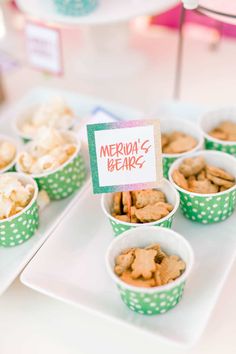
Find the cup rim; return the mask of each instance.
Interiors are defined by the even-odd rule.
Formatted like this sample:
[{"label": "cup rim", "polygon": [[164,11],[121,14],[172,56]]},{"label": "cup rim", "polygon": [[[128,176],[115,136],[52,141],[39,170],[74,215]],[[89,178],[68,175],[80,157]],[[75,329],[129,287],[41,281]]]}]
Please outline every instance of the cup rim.
[{"label": "cup rim", "polygon": [[8,165],[1,169],[0,170],[0,174],[4,173],[10,169],[15,165],[16,161],[19,148],[17,144],[14,139],[6,134],[0,134],[0,141],[7,141],[13,144],[16,149],[16,153],[14,158]]},{"label": "cup rim", "polygon": [[[173,170],[186,158],[184,157],[177,159],[171,166],[168,173],[168,177],[170,181],[171,185],[172,183],[176,189],[186,194],[195,196],[203,198],[216,197],[221,196],[230,192],[236,189],[236,183],[230,188],[224,191],[216,193],[200,194],[201,193],[191,192],[186,190],[177,185],[174,181],[172,177]],[[233,163],[236,163],[236,159],[232,156],[224,152],[219,151],[215,150],[200,150],[188,156],[189,157],[196,157],[200,155],[208,154],[212,154],[212,155],[216,154],[222,156],[222,157],[231,159]]]},{"label": "cup rim", "polygon": [[197,124],[191,121],[182,118],[176,117],[177,118],[170,117],[172,118],[162,118],[160,119],[160,123],[163,121],[168,122],[171,124],[172,121],[176,122],[177,121],[181,123],[186,125],[186,124],[193,128],[198,134],[199,136],[197,140],[198,140],[198,142],[196,146],[192,149],[182,153],[169,153],[171,154],[166,153],[162,153],[162,157],[165,158],[178,158],[183,156],[187,156],[189,154],[194,152],[198,150],[203,147],[204,142],[204,138],[201,130]]},{"label": "cup rim", "polygon": [[154,229],[157,233],[161,228],[162,232],[168,233],[173,235],[171,236],[179,239],[186,248],[190,257],[188,264],[186,262],[186,268],[184,272],[176,279],[172,282],[168,284],[153,287],[149,288],[142,287],[138,287],[128,284],[120,279],[115,273],[110,264],[109,260],[109,256],[115,245],[123,240],[124,238],[129,237],[130,233],[136,232],[136,228],[128,230],[123,233],[118,237],[114,239],[110,244],[106,252],[105,259],[106,267],[109,274],[114,281],[121,286],[133,292],[139,292],[151,294],[158,292],[168,291],[178,286],[187,279],[192,270],[194,263],[194,253],[192,247],[189,242],[182,235],[171,229],[164,228],[157,226],[148,227],[143,225],[142,230],[147,232]]},{"label": "cup rim", "polygon": [[[33,135],[27,134],[22,132],[19,127],[18,124],[19,121],[21,116],[20,114],[25,114],[24,113],[28,110],[31,109],[34,107],[36,107],[42,103],[43,102],[34,102],[36,103],[32,103],[30,106],[26,107],[21,111],[19,115],[16,116],[14,120],[13,118],[12,125],[13,129],[18,136],[23,139],[30,140],[30,141],[35,139],[35,136]],[[76,118],[75,114],[73,114],[72,119],[73,117],[71,125],[66,128],[67,129],[62,129],[54,127],[54,129],[61,130],[68,130],[73,128]],[[39,128],[45,127],[48,128],[51,128],[46,125],[44,125]],[[22,119],[23,122],[26,119]]]},{"label": "cup rim", "polygon": [[[108,213],[105,207],[105,202],[106,194],[103,194],[101,198],[101,206],[104,213],[108,218],[112,220],[116,223],[118,222],[120,224],[127,226],[137,227],[148,226],[146,225],[152,226],[156,225],[165,221],[172,217],[176,212],[178,209],[180,202],[180,198],[179,194],[174,187],[167,179],[163,178],[164,183],[166,183],[171,189],[175,195],[176,199],[176,202],[172,211],[166,216],[165,217],[155,221],[147,223],[134,223],[122,221],[115,218],[110,214],[112,213]],[[154,189],[160,189],[157,187],[155,188],[151,188]],[[114,193],[110,193],[108,194],[112,194]]]},{"label": "cup rim", "polygon": [[16,168],[18,172],[24,173],[32,177],[33,178],[38,178],[47,177],[51,175],[60,171],[61,170],[74,160],[75,157],[80,153],[81,149],[81,142],[80,140],[74,132],[72,132],[65,130],[60,130],[60,131],[72,136],[75,139],[76,143],[76,150],[74,154],[65,162],[57,168],[53,170],[47,172],[36,174],[25,173],[20,167],[19,160],[20,156],[30,145],[34,144],[35,141],[31,141],[26,144],[25,145],[25,149],[24,149],[17,154],[16,163]]},{"label": "cup rim", "polygon": [[[210,110],[201,115],[198,120],[199,125],[199,129],[200,129],[203,135],[207,140],[220,144],[224,146],[229,146],[236,145],[236,141],[226,141],[215,138],[210,135],[204,130],[202,125],[203,121],[207,115],[215,113],[217,113],[220,111],[222,111],[230,109],[235,110],[235,116],[236,114],[236,106],[232,106],[230,107],[222,107],[218,109],[216,109]],[[223,122],[223,119],[222,120]]]},{"label": "cup rim", "polygon": [[13,175],[20,178],[28,179],[29,182],[28,183],[34,186],[34,194],[29,204],[22,210],[18,213],[7,218],[0,220],[0,224],[7,222],[9,222],[17,218],[23,214],[28,210],[30,209],[33,204],[37,201],[38,193],[38,186],[34,179],[30,176],[24,173],[18,172],[7,172],[9,173],[5,173],[4,176],[9,175]]}]

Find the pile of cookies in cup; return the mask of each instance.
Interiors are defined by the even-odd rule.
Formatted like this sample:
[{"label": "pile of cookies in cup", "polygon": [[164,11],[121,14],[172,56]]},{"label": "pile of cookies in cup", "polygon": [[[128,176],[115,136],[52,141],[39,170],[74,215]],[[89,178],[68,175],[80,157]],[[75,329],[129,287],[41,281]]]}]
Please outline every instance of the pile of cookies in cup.
[{"label": "pile of cookies in cup", "polygon": [[71,130],[75,116],[68,104],[61,97],[53,97],[26,109],[14,120],[13,127],[21,142],[6,135],[0,135],[0,246],[11,247],[19,245],[26,241],[34,235],[40,224],[39,206],[46,205],[52,200],[59,200],[67,197],[80,188],[85,180],[86,176],[86,170],[81,151],[80,142],[77,137]]},{"label": "pile of cookies in cup", "polygon": [[101,202],[102,208],[112,227],[115,238],[110,245],[106,255],[106,264],[108,272],[117,286],[123,301],[131,310],[141,314],[151,315],[162,314],[175,307],[181,299],[186,281],[193,265],[194,255],[189,243],[180,235],[171,229],[172,221],[179,206],[184,216],[191,221],[205,225],[224,221],[234,213],[236,201],[236,109],[231,108],[205,113],[197,125],[179,118],[161,120],[163,163],[164,178],[159,188],[146,190],[119,192],[103,195]]}]

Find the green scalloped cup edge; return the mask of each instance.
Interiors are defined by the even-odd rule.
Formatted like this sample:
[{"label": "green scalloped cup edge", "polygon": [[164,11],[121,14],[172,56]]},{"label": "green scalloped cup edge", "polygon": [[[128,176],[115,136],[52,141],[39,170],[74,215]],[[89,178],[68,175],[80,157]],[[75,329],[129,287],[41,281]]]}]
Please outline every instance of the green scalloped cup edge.
[{"label": "green scalloped cup edge", "polygon": [[[209,135],[208,132],[203,126],[204,122],[204,120],[208,120],[207,119],[208,114],[213,116],[209,119],[213,121],[215,114],[217,121],[219,116],[224,116],[226,113],[227,117],[230,111],[231,111],[234,117],[228,118],[232,120],[233,119],[236,123],[236,107],[224,107],[217,110],[212,110],[205,113],[201,116],[199,120],[199,124],[200,130],[201,130],[204,137],[204,141],[205,147],[208,150],[214,150],[224,152],[233,156],[236,157],[236,142],[232,141],[223,141],[219,139],[217,139]],[[226,119],[219,119],[219,122],[224,120]],[[214,124],[216,126],[217,124],[218,123]]]},{"label": "green scalloped cup edge", "polygon": [[[83,157],[80,152],[81,148],[81,144],[79,140],[75,134],[71,132],[66,131],[65,133],[72,136],[76,140],[77,149],[76,153],[67,161],[62,165],[55,170],[40,174],[27,174],[30,176],[36,181],[40,190],[45,190],[49,196],[50,200],[60,200],[68,197],[76,191],[80,189],[84,183],[86,179],[87,174],[85,162]],[[19,163],[17,160],[17,171],[22,172],[19,165]],[[20,155],[19,153],[18,159]]]},{"label": "green scalloped cup edge", "polygon": [[[106,254],[106,267],[110,276],[117,286],[120,296],[124,304],[131,310],[142,315],[158,315],[163,314],[176,307],[183,295],[186,281],[192,269],[194,261],[194,255],[192,249],[187,240],[182,236],[172,230],[164,229],[164,231],[171,231],[174,238],[178,235],[187,248],[189,253],[190,261],[186,262],[187,266],[186,270],[181,276],[171,283],[162,286],[149,288],[137,287],[128,284],[122,281],[114,272],[109,260],[110,254],[114,244],[114,241],[118,240],[122,243],[129,235],[124,234],[112,242],[109,247]],[[150,228],[146,227],[142,227],[143,231],[150,232],[151,229],[155,229],[158,233],[158,228],[154,227]],[[141,244],[133,244],[133,246],[127,246],[130,247],[139,247]],[[128,234],[133,232],[133,229],[126,232]],[[161,241],[153,241],[150,243],[156,242],[161,244]],[[147,243],[144,235],[144,243],[147,244]],[[124,246],[123,249],[128,248]]]},{"label": "green scalloped cup edge", "polygon": [[[223,192],[212,194],[202,194],[189,192],[180,187],[173,181],[172,176],[173,171],[179,164],[183,159],[183,158],[177,160],[171,167],[169,173],[169,180],[178,191],[180,195],[180,208],[184,216],[188,219],[192,221],[197,222],[204,224],[211,224],[223,221],[230,217],[234,211],[236,202],[236,185],[227,190]],[[205,150],[206,151],[201,151],[191,155],[192,156],[196,156],[203,155],[207,153],[214,154],[218,154],[218,158],[230,158],[231,162],[236,165],[236,159],[232,156],[222,152],[217,151]]]},{"label": "green scalloped cup edge", "polygon": [[37,202],[38,191],[38,187],[35,181],[29,176],[23,174],[21,173],[13,172],[7,174],[13,174],[28,180],[28,183],[33,184],[35,192],[33,197],[29,204],[19,213],[6,219],[0,221],[0,246],[7,247],[12,247],[20,245],[29,240],[35,233],[39,226],[39,216]]},{"label": "green scalloped cup edge", "polygon": [[[114,236],[118,236],[128,230],[133,229],[139,227],[148,226],[159,226],[169,228],[171,228],[173,219],[178,209],[180,202],[179,194],[178,193],[175,189],[170,183],[170,182],[165,179],[164,180],[165,182],[171,191],[172,192],[172,196],[175,200],[174,209],[165,217],[159,220],[153,222],[147,223],[133,223],[125,222],[118,220],[111,215],[107,210],[105,206],[105,198],[106,198],[108,194],[109,196],[114,193],[103,194],[101,198],[101,207],[104,213],[108,219],[110,223],[113,230]],[[170,198],[168,195],[167,197],[168,203]],[[158,186],[157,189],[159,189]],[[162,190],[161,187],[160,190]]]},{"label": "green scalloped cup edge", "polygon": [[[54,0],[54,2],[57,12],[64,15],[73,16],[81,16],[86,15],[93,11],[97,8],[98,4],[98,0],[75,0],[69,1],[71,2],[66,4],[64,0]],[[79,8],[78,4],[80,4]]]}]

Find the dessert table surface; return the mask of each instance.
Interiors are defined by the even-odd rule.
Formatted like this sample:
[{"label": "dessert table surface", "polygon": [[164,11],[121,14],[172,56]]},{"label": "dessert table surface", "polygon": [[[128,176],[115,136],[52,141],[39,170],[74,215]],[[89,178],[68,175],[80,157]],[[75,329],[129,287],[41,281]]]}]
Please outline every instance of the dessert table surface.
[{"label": "dessert table surface", "polygon": [[[69,354],[111,354],[129,353],[136,354],[157,351],[163,354],[205,354],[226,352],[230,354],[235,352],[236,339],[235,335],[236,319],[236,308],[235,304],[236,284],[235,278],[236,268],[236,262],[232,268],[226,283],[204,333],[199,341],[191,348],[183,348],[164,343],[146,334],[137,334],[135,330],[124,328],[119,325],[97,317],[92,314],[41,294],[22,285],[18,278],[0,298],[0,312],[1,316],[0,327],[1,338],[0,349],[0,354],[37,354],[46,353]],[[139,51],[145,51],[150,63],[143,71],[136,75],[112,79],[108,78],[102,82],[98,80],[93,82],[87,78],[74,76],[73,56],[68,55],[65,64],[66,75],[63,79],[50,77],[34,71],[27,67],[20,41],[13,42],[14,48],[9,46],[9,40],[0,43],[3,48],[14,54],[19,62],[19,67],[6,74],[4,80],[8,101],[5,105],[9,105],[33,87],[41,85],[62,88],[98,97],[127,105],[145,112],[149,115],[153,115],[158,104],[172,99],[177,41],[175,32],[161,31],[151,35],[138,33],[134,38],[134,42]],[[181,91],[181,99],[188,102],[194,102],[206,105],[227,105],[235,102],[235,86],[236,82],[235,69],[236,48],[235,42],[225,39],[214,53],[210,49],[207,41],[187,38],[185,43],[188,50],[184,55],[184,66]],[[72,43],[68,39],[65,50],[70,51],[74,50]],[[64,38],[70,37],[69,33],[64,33]],[[15,47],[19,49],[15,55]],[[198,56],[196,61],[196,52]]]}]

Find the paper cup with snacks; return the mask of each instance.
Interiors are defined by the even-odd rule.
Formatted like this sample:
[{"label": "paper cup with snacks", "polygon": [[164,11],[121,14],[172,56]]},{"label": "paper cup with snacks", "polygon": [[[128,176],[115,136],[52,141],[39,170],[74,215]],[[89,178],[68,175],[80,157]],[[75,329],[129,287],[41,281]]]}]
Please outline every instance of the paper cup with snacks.
[{"label": "paper cup with snacks", "polygon": [[44,102],[32,105],[24,110],[13,122],[13,127],[17,135],[26,143],[36,138],[42,134],[42,128],[46,127],[64,130],[70,130],[73,126],[75,120],[75,116],[73,112],[66,102],[60,97],[52,97]]},{"label": "paper cup with snacks", "polygon": [[171,182],[179,192],[180,196],[180,206],[185,217],[191,220],[204,224],[209,224],[223,221],[229,217],[233,212],[235,208],[236,196],[236,160],[234,157],[222,152],[216,151],[204,150],[193,154],[187,158],[181,158],[174,162],[169,171],[169,178]]},{"label": "paper cup with snacks", "polygon": [[86,179],[86,170],[84,161],[81,152],[81,145],[77,137],[74,133],[66,131],[61,131],[53,129],[45,129],[45,131],[41,138],[39,138],[25,145],[25,149],[17,155],[17,171],[27,173],[36,180],[40,190],[45,190],[51,200],[59,200],[67,197],[80,188]]},{"label": "paper cup with snacks", "polygon": [[176,306],[182,297],[186,281],[191,271],[194,261],[194,257],[192,249],[187,240],[177,233],[172,230],[159,227],[141,227],[127,231],[118,238],[114,239],[107,250],[106,257],[106,265],[109,274],[117,286],[122,300],[131,310],[143,315],[152,315],[163,314]]},{"label": "paper cup with snacks", "polygon": [[179,205],[179,196],[177,192],[170,182],[165,179],[164,178],[159,188],[154,189],[126,192],[107,193],[102,196],[101,203],[102,208],[112,227],[115,237],[130,229],[146,225],[151,226],[160,226],[168,228],[171,228],[172,222]]},{"label": "paper cup with snacks", "polygon": [[209,150],[218,150],[232,155],[236,157],[236,107],[230,107],[228,108],[223,108],[205,113],[200,119],[200,127],[204,135],[205,141],[205,148]]},{"label": "paper cup with snacks", "polygon": [[6,135],[0,134],[0,174],[6,172],[13,171],[16,162],[17,148],[15,141]]},{"label": "paper cup with snacks", "polygon": [[204,141],[203,136],[198,126],[193,123],[183,119],[178,118],[174,118],[170,119],[161,119],[162,146],[163,168],[163,173],[165,178],[168,178],[168,172],[171,165],[176,159],[183,156],[186,156],[190,153],[194,152],[203,148]]},{"label": "paper cup with snacks", "polygon": [[98,0],[54,0],[55,5],[58,12],[64,15],[71,16],[82,16],[87,14],[91,12],[96,8],[98,4]]},{"label": "paper cup with snacks", "polygon": [[39,219],[37,202],[38,190],[37,184],[31,177],[24,174],[13,172],[0,175],[0,246],[11,247],[19,245],[31,238],[35,233],[39,225]]}]

